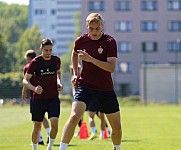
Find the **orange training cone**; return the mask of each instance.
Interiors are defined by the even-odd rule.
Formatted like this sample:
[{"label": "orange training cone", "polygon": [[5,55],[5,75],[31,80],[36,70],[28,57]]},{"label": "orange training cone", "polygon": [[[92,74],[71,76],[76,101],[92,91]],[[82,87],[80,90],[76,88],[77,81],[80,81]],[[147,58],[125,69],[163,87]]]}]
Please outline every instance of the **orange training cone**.
[{"label": "orange training cone", "polygon": [[104,129],[104,139],[107,139],[108,138],[108,134],[106,126]]},{"label": "orange training cone", "polygon": [[80,129],[80,139],[85,139],[89,137],[88,133],[88,129],[86,123],[87,122],[82,122]]}]

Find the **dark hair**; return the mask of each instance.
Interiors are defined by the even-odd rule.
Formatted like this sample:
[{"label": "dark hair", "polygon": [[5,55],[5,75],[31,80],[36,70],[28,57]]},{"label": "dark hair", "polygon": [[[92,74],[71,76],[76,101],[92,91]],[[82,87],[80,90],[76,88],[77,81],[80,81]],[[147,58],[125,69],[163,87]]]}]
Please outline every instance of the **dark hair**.
[{"label": "dark hair", "polygon": [[42,39],[41,44],[40,46],[43,47],[46,45],[52,45],[53,47],[53,43],[50,39],[46,38],[44,39]]},{"label": "dark hair", "polygon": [[36,54],[34,50],[27,50],[26,54],[25,55],[25,59],[28,57],[32,59],[36,57]]}]

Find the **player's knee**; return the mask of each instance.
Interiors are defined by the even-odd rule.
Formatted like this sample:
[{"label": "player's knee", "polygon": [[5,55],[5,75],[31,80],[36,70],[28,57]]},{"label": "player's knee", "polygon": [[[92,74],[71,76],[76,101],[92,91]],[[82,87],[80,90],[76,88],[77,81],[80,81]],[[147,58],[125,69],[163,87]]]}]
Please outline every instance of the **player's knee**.
[{"label": "player's knee", "polygon": [[75,114],[73,114],[72,116],[71,114],[70,121],[72,124],[77,124],[78,123],[80,119],[79,115]]},{"label": "player's knee", "polygon": [[114,124],[116,125],[112,126],[112,131],[118,131],[122,130],[121,125],[122,124]]}]

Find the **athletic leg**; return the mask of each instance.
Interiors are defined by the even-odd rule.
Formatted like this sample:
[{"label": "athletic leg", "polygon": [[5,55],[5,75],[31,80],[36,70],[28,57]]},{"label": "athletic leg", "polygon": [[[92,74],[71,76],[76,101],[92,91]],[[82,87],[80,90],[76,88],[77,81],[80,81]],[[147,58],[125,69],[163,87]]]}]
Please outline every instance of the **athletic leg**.
[{"label": "athletic leg", "polygon": [[66,150],[67,145],[68,145],[72,138],[75,130],[75,128],[82,116],[86,108],[86,104],[83,102],[79,101],[75,101],[72,103],[72,107],[71,114],[63,129],[62,136],[60,144],[60,149],[58,150]]}]

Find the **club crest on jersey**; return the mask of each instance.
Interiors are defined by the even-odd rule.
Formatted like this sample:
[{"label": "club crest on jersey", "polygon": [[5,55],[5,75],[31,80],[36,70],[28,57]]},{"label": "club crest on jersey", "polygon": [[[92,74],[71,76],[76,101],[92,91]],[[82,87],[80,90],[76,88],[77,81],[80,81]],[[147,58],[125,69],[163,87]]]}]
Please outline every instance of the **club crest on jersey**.
[{"label": "club crest on jersey", "polygon": [[103,48],[100,46],[98,49],[98,53],[101,54],[103,53]]}]

